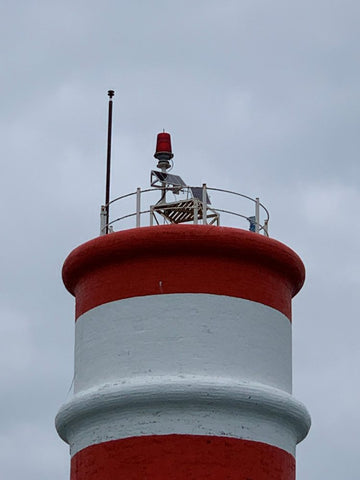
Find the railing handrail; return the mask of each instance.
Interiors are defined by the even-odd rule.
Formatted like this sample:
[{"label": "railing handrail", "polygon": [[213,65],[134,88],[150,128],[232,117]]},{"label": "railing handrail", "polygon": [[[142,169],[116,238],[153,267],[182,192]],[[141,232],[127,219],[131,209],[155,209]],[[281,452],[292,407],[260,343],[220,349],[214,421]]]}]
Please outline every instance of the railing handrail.
[{"label": "railing handrail", "polygon": [[[216,191],[227,193],[242,197],[250,200],[256,203],[256,199],[254,199],[251,197],[247,196],[247,195],[236,192],[230,190],[220,189],[212,187],[207,187],[206,186],[207,190]],[[267,219],[269,222],[270,215],[268,209],[260,202],[259,201],[259,205],[263,208],[267,215]]]},{"label": "railing handrail", "polygon": [[[211,187],[206,186],[206,190],[216,191],[231,194],[245,198],[255,203],[256,203],[256,199],[241,193],[225,189],[222,189]],[[175,189],[172,187],[151,187],[153,188],[141,189],[141,193],[146,193],[152,191],[156,191],[163,190],[172,191]],[[126,198],[137,194],[137,191],[135,191],[115,198],[110,201],[105,207],[109,206],[119,200],[125,199]],[[263,208],[267,215],[267,220],[269,220],[270,215],[268,209],[261,203],[258,204]],[[194,186],[186,186],[181,188],[184,189],[199,188]]]},{"label": "railing handrail", "polygon": [[[136,191],[117,197],[109,202],[105,207],[106,207],[119,200],[121,200],[131,196],[137,194],[137,191]],[[140,193],[146,193],[150,191],[154,191],[163,190],[164,188],[170,191],[174,190],[173,189],[164,187],[152,187],[154,188],[143,189],[139,190],[142,192]],[[183,187],[186,188],[190,188],[188,187]]]}]

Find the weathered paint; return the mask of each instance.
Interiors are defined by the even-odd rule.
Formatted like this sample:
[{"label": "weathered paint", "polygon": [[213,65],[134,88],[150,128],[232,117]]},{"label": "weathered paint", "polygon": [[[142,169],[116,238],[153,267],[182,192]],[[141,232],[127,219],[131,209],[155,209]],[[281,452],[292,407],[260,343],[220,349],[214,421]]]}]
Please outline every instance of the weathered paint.
[{"label": "weathered paint", "polygon": [[80,246],[71,253],[64,264],[63,275],[64,282],[69,291],[76,296],[76,317],[81,316],[84,312],[101,304],[125,298],[166,293],[206,293],[239,297],[265,304],[279,310],[291,320],[291,299],[300,289],[304,280],[304,267],[299,257],[290,249],[279,242],[257,234],[234,228],[190,225],[169,225],[128,230],[97,238]]},{"label": "weathered paint", "polygon": [[86,449],[80,452],[72,458],[71,467],[71,480],[208,480],[295,480],[295,460],[293,456],[277,448],[264,444],[222,437],[190,436],[169,435],[171,436],[140,437],[103,443]]},{"label": "weathered paint", "polygon": [[305,407],[284,391],[256,383],[236,382],[229,378],[206,378],[185,376],[181,378],[168,377],[137,379],[112,385],[106,385],[76,395],[62,407],[57,417],[57,427],[59,434],[70,446],[72,455],[89,446],[111,440],[131,437],[176,434],[222,436],[245,439],[273,445],[295,455],[295,445],[304,438],[309,428],[310,420]]},{"label": "weathered paint", "polygon": [[83,314],[76,323],[75,352],[75,372],[74,385],[75,393],[91,388],[98,388],[104,384],[121,381],[125,382],[138,377],[151,377],[192,375],[234,379],[261,383],[291,392],[291,324],[284,314],[270,307],[240,298],[203,294],[169,294],[125,299],[101,305]]}]

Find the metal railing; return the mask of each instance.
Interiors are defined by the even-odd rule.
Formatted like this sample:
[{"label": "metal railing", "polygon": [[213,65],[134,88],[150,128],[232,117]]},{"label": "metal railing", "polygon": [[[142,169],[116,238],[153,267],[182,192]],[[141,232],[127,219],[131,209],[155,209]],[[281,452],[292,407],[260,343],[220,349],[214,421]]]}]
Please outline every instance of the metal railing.
[{"label": "metal railing", "polygon": [[[203,183],[201,196],[195,198],[192,194],[193,189],[200,188],[187,186],[180,189],[172,187],[156,187],[144,189],[139,188],[135,191],[115,198],[101,208],[100,221],[100,235],[112,232],[115,224],[119,224],[120,228],[129,228],[174,223],[215,224],[220,226],[220,213],[222,220],[225,213],[226,218],[233,217],[244,221],[240,226],[237,221],[225,221],[225,225],[240,228],[245,228],[256,233],[261,233],[268,237],[269,211],[260,201],[258,197],[254,198],[229,190],[209,187]],[[208,192],[213,193],[217,204],[221,204],[220,197],[227,194],[232,196],[231,204],[237,207],[235,199],[249,201],[246,207],[238,206],[239,210],[214,207],[208,200]],[[145,210],[141,208],[143,196],[146,195],[150,196],[159,191],[162,200],[155,203]],[[192,221],[171,221],[167,215],[170,208],[173,213],[177,210],[189,213],[185,218],[190,218]],[[124,214],[112,219],[106,224],[107,209],[116,205],[120,208],[120,212]],[[125,202],[123,201],[133,198],[135,199],[135,205],[126,207],[131,211],[119,206]],[[177,199],[170,203],[165,199],[168,193],[173,194]],[[250,214],[240,213],[244,208]],[[130,224],[123,225],[130,220],[135,220]],[[187,202],[185,208],[183,202]]]}]

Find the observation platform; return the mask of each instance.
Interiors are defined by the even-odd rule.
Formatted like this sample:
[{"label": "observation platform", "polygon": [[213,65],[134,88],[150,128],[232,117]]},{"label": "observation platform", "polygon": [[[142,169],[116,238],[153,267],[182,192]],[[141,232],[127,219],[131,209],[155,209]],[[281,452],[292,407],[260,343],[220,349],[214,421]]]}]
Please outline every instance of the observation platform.
[{"label": "observation platform", "polygon": [[[164,187],[164,180],[160,179],[161,185],[156,185],[156,181],[152,181],[152,187],[145,189],[138,188],[133,192],[118,197],[112,200],[108,204],[101,207],[100,222],[100,236],[118,230],[123,230],[128,228],[172,224],[198,224],[218,226],[228,226],[247,230],[268,236],[269,212],[265,206],[261,203],[258,197],[252,198],[246,195],[233,191],[218,188],[208,187],[205,183],[201,187],[185,185],[180,178],[174,175],[168,175],[167,183]],[[170,184],[171,181],[178,184]],[[228,205],[232,205],[229,210]]]}]

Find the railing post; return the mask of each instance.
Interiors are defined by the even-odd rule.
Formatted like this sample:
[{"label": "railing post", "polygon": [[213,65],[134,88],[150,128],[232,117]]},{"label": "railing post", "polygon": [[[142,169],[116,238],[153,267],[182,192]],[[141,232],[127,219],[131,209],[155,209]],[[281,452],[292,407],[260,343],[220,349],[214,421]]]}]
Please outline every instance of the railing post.
[{"label": "railing post", "polygon": [[206,225],[207,223],[207,190],[206,183],[203,183],[202,187],[202,206],[203,224]]},{"label": "railing post", "polygon": [[194,200],[194,224],[198,224],[198,202],[196,198]]},{"label": "railing post", "polygon": [[104,235],[106,234],[107,216],[107,210],[106,206],[102,205],[101,207],[100,218],[100,235]]},{"label": "railing post", "polygon": [[137,228],[140,227],[140,221],[141,203],[141,189],[142,188],[138,187],[136,193],[136,226]]},{"label": "railing post", "polygon": [[259,233],[260,217],[260,202],[258,197],[256,197],[255,202],[255,233]]},{"label": "railing post", "polygon": [[268,236],[269,236],[268,231],[268,220],[267,218],[264,222],[264,227],[263,227],[265,235]]}]

